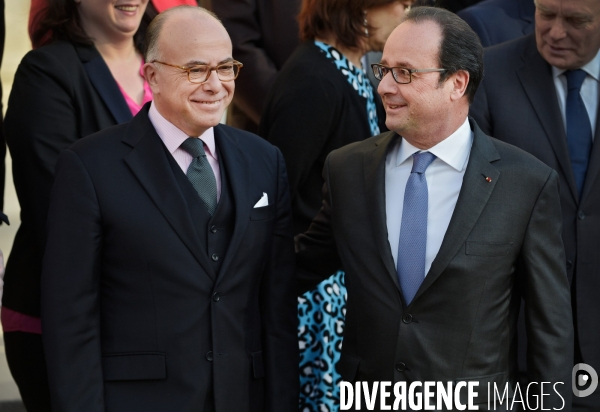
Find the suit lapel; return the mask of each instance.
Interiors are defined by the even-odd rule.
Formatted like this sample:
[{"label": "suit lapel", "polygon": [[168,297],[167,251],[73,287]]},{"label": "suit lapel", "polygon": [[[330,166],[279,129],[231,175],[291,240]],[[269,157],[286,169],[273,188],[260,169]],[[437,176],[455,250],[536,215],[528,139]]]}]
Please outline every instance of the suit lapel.
[{"label": "suit lapel", "polygon": [[[597,124],[594,136],[594,141],[591,154],[585,181],[584,186],[582,191],[581,204],[584,200],[588,195],[592,189],[600,171],[600,128]],[[597,118],[600,122],[600,106],[599,104]]]},{"label": "suit lapel", "polygon": [[[441,274],[463,245],[479,218],[498,180],[500,172],[490,163],[500,158],[490,138],[483,133],[475,123],[471,121],[474,132],[474,139],[462,185],[453,214],[439,251],[431,266],[429,271],[413,300],[416,301],[423,293]],[[489,183],[486,179],[488,176],[491,180]]]},{"label": "suit lapel", "polygon": [[398,135],[394,132],[388,132],[381,135],[381,138],[376,141],[373,148],[365,152],[363,164],[365,181],[366,197],[369,207],[369,217],[371,220],[372,233],[377,248],[390,276],[400,291],[400,287],[388,239],[386,215],[385,184],[385,161],[389,146],[395,142]]},{"label": "suit lapel", "polygon": [[535,45],[535,37],[531,35],[531,40],[526,51],[527,63],[517,70],[518,77],[534,109],[557,158],[574,199],[579,199],[574,174],[571,166],[566,138],[565,127],[562,120],[562,115],[559,108],[550,65],[540,55]]},{"label": "suit lapel", "polygon": [[[222,164],[226,171],[232,194],[235,207],[235,222],[233,234],[221,268],[219,274],[225,274],[236,255],[250,218],[250,213],[252,206],[249,192],[251,178],[249,164],[244,154],[239,147],[238,142],[238,138],[232,130],[219,125],[214,127],[216,144],[219,149],[219,153],[223,158]],[[218,282],[222,276],[219,276]]]},{"label": "suit lapel", "polygon": [[129,123],[123,142],[133,147],[131,151],[124,159],[126,163],[147,192],[154,203],[211,279],[216,279],[216,275],[208,259],[201,246],[201,242],[196,231],[185,200],[168,162],[162,142],[148,118],[148,112],[149,104]]},{"label": "suit lapel", "polygon": [[95,89],[102,99],[118,124],[123,123],[131,120],[133,116],[118,86],[105,62],[97,50],[92,46],[77,46],[76,49],[89,79]]}]

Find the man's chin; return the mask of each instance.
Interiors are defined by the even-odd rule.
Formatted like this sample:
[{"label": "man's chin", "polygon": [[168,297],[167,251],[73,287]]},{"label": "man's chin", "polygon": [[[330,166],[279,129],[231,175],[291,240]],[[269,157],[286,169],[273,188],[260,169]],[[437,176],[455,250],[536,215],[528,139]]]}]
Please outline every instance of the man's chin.
[{"label": "man's chin", "polygon": [[223,118],[224,110],[218,111],[201,111],[196,113],[195,119],[197,124],[203,127],[213,127],[220,123]]},{"label": "man's chin", "polygon": [[579,68],[577,60],[572,54],[572,52],[554,52],[551,50],[544,50],[542,56],[550,65],[555,67],[561,70],[570,70]]}]

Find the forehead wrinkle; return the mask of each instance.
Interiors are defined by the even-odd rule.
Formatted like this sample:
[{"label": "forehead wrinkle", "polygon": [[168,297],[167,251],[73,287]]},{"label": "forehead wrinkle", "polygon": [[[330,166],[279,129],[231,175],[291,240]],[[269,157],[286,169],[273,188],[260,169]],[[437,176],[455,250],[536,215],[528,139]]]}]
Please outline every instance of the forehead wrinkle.
[{"label": "forehead wrinkle", "polygon": [[414,65],[408,62],[404,61],[399,61],[394,64],[394,67],[409,68],[414,68]]},{"label": "forehead wrinkle", "polygon": [[544,12],[554,12],[545,6],[540,4],[538,4],[540,3],[536,1],[535,3],[536,9],[537,9]]},{"label": "forehead wrinkle", "polygon": [[543,12],[547,13],[551,13],[560,14],[565,17],[572,18],[592,18],[600,14],[600,13],[595,13],[591,10],[584,4],[579,8],[575,10],[569,10],[569,6],[572,4],[564,4],[561,2],[554,7],[551,7],[551,5],[542,4],[537,0],[535,0],[535,4],[536,8]]},{"label": "forehead wrinkle", "polygon": [[400,60],[395,60],[389,61],[383,58],[382,58],[380,63],[383,65],[390,67],[411,68],[415,68],[414,64],[404,59]]}]

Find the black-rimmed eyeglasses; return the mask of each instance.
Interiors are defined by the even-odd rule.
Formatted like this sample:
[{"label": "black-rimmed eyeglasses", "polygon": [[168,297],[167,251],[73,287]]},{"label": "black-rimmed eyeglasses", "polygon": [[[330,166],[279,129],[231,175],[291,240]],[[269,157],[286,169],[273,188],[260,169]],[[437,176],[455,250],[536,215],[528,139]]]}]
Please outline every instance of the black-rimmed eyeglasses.
[{"label": "black-rimmed eyeglasses", "polygon": [[216,66],[202,65],[196,65],[188,67],[175,65],[155,60],[151,63],[157,63],[180,69],[187,72],[189,82],[198,84],[206,82],[209,78],[212,71],[216,71],[219,80],[223,82],[235,80],[239,74],[240,68],[244,65],[236,60]]},{"label": "black-rimmed eyeglasses", "polygon": [[410,69],[398,67],[389,67],[379,64],[373,64],[371,65],[375,78],[381,81],[389,71],[394,79],[397,83],[402,84],[407,84],[412,82],[412,73],[444,72],[447,69],[439,69],[435,68],[429,69]]}]

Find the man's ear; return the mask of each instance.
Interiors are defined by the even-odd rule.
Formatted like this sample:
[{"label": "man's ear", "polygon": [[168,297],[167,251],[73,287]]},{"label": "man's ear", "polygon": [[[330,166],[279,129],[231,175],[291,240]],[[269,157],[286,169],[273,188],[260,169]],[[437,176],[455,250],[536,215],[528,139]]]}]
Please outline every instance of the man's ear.
[{"label": "man's ear", "polygon": [[459,70],[451,76],[451,81],[453,87],[451,93],[451,100],[456,101],[460,99],[465,95],[468,84],[470,79],[470,75],[468,71],[464,70]]},{"label": "man's ear", "polygon": [[157,66],[152,63],[145,63],[142,70],[145,78],[149,85],[154,95],[155,94],[159,93],[159,89],[157,80],[158,70]]}]

